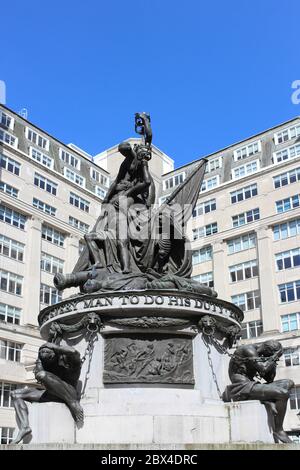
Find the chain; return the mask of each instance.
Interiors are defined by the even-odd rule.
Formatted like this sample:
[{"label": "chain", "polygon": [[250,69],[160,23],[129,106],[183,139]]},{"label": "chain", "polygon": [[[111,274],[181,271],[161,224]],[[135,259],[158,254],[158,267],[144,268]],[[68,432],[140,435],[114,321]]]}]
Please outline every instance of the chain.
[{"label": "chain", "polygon": [[217,377],[215,372],[211,355],[211,348],[208,339],[210,340],[212,344],[214,344],[217,350],[219,349],[223,354],[225,354],[231,358],[234,354],[230,354],[227,350],[214,336],[215,328],[205,329],[204,327],[202,331],[203,335],[202,337],[205,345],[207,349],[208,361],[212,373],[212,377],[216,387],[220,399],[222,399],[222,394],[220,389],[218,383]]},{"label": "chain", "polygon": [[83,365],[87,358],[88,356],[88,366],[87,366],[85,378],[83,387],[81,393],[81,397],[84,395],[88,379],[89,379],[90,373],[90,369],[93,351],[94,347],[94,343],[97,341],[98,337],[97,332],[98,334],[98,328],[93,330],[89,330],[90,332],[88,339],[88,343],[83,356],[81,360],[81,365]]},{"label": "chain", "polygon": [[[218,394],[220,399],[222,399],[222,394],[218,384],[217,377],[214,370],[213,363],[211,355],[211,349],[206,337],[206,335],[203,335],[203,341],[205,345],[207,348],[208,362],[211,369],[213,381],[214,381]],[[210,337],[212,337],[211,335]]]}]

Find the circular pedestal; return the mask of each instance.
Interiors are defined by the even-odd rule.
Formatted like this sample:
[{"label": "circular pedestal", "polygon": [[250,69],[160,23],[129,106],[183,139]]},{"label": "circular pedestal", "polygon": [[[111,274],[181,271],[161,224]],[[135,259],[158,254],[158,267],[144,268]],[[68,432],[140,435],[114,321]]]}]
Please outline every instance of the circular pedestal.
[{"label": "circular pedestal", "polygon": [[85,315],[95,313],[101,320],[100,332],[94,334],[91,348],[82,367],[79,386],[85,415],[84,426],[76,432],[77,442],[87,443],[106,442],[152,442],[155,434],[155,442],[213,442],[229,442],[228,412],[219,395],[228,382],[227,374],[229,357],[209,342],[209,338],[198,329],[204,316],[214,320],[214,337],[226,348],[230,327],[240,328],[241,311],[235,306],[222,300],[186,292],[158,291],[113,292],[84,295],[70,298],[54,306],[48,307],[41,312],[39,318],[42,336],[47,339],[51,322],[56,321],[67,326],[63,341],[78,350],[82,357],[85,353],[90,335],[86,329],[71,333],[69,327],[79,322]]}]

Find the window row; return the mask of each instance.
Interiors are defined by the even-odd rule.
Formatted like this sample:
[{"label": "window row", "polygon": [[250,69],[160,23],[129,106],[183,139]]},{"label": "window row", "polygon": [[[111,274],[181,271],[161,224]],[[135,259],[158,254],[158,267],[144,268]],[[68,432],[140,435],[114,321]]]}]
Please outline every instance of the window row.
[{"label": "window row", "polygon": [[0,290],[17,295],[22,295],[22,293],[23,277],[15,274],[8,271],[2,270],[0,270]]},{"label": "window row", "polygon": [[275,257],[276,263],[276,267],[277,271],[285,270],[286,269],[295,268],[300,266],[300,248],[295,248],[297,249],[290,250],[276,254]]},{"label": "window row", "polygon": [[280,300],[281,303],[285,303],[292,302],[298,300],[300,300],[300,280],[297,280],[297,281],[285,283],[278,285]]},{"label": "window row", "polygon": [[163,186],[164,190],[168,190],[173,188],[177,186],[182,183],[185,179],[185,174],[184,172],[173,176],[163,181]]},{"label": "window row", "polygon": [[275,189],[300,181],[300,167],[295,169],[278,175],[274,177],[273,178],[274,187]]},{"label": "window row", "polygon": [[230,277],[231,282],[233,282],[233,283],[248,279],[259,276],[258,275],[258,270],[257,260],[242,263],[232,266],[229,267]]},{"label": "window row", "polygon": [[20,324],[21,314],[21,309],[18,308],[7,304],[1,303],[0,304],[0,320],[7,323],[18,324]]},{"label": "window row", "polygon": [[239,307],[242,311],[246,311],[255,309],[260,307],[261,303],[260,294],[259,290],[254,290],[256,291],[252,291],[232,296],[231,298],[232,302],[233,303]]},{"label": "window row", "polygon": [[299,194],[296,194],[296,195],[277,201],[276,202],[276,209],[277,213],[282,213],[290,210],[299,207],[300,203],[300,199]]},{"label": "window row", "polygon": [[195,218],[199,216],[213,211],[216,210],[216,201],[215,199],[211,199],[206,201],[196,206],[194,210],[193,211],[193,217]]},{"label": "window row", "polygon": [[36,198],[33,198],[33,207],[37,208],[39,210],[52,216],[55,216],[56,212],[56,208]]},{"label": "window row", "polygon": [[0,234],[0,254],[16,260],[19,261],[23,261],[24,255],[24,249],[25,245],[12,239]]},{"label": "window row", "polygon": [[295,236],[300,234],[300,218],[284,223],[275,225],[273,228],[273,232],[274,240],[276,241],[284,239]]},{"label": "window row", "polygon": [[86,233],[89,231],[89,225],[71,216],[69,216],[69,224],[74,227]]},{"label": "window row", "polygon": [[26,220],[27,220],[26,216],[22,214],[3,205],[0,205],[0,221],[2,221],[10,225],[12,225],[20,229],[24,230],[25,228]]},{"label": "window row", "polygon": [[232,224],[234,228],[239,227],[252,222],[260,219],[260,212],[259,208],[255,208],[255,209],[244,212],[232,217]]},{"label": "window row", "polygon": [[209,272],[207,273],[203,273],[199,275],[193,276],[192,279],[200,283],[212,288],[214,287],[213,272]]},{"label": "window row", "polygon": [[58,258],[43,252],[41,254],[41,270],[48,272],[52,274],[61,273],[63,272],[64,262],[64,261]]},{"label": "window row", "polygon": [[0,125],[13,130],[14,126],[14,118],[13,118],[8,114],[2,110],[0,110]]},{"label": "window row", "polygon": [[0,163],[1,167],[10,172],[18,176],[19,176],[21,164],[19,163],[15,160],[9,157],[2,154],[0,154]]},{"label": "window row", "polygon": [[22,344],[2,339],[0,339],[0,358],[6,360],[16,362],[21,362],[21,358]]},{"label": "window row", "polygon": [[12,186],[7,183],[4,183],[2,180],[0,183],[0,191],[4,192],[9,195],[13,197],[18,198],[18,196],[19,190],[16,188]]},{"label": "window row", "polygon": [[192,230],[193,234],[193,239],[194,241],[200,239],[200,238],[209,236],[214,234],[218,232],[218,228],[217,223],[213,223],[202,227],[198,227],[198,228]]},{"label": "window row", "polygon": [[61,301],[62,299],[62,293],[57,290],[54,287],[43,284],[41,284],[40,289],[40,302],[43,304],[48,305],[52,305]]},{"label": "window row", "polygon": [[248,339],[255,338],[259,336],[263,333],[263,324],[261,320],[255,320],[257,321],[245,322],[247,323],[242,323],[241,335],[242,339]]}]

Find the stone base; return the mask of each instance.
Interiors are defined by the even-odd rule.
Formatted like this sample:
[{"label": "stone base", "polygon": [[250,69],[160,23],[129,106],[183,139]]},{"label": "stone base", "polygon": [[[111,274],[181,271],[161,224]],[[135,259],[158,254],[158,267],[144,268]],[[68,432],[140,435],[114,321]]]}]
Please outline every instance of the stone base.
[{"label": "stone base", "polygon": [[70,413],[65,405],[53,403],[35,404],[29,405],[29,417],[32,428],[32,437],[31,444],[50,444],[54,443],[79,444],[128,445],[132,448],[136,445],[143,445],[149,448],[156,445],[169,447],[175,445],[179,445],[178,449],[185,445],[233,443],[274,443],[273,438],[268,426],[267,413],[264,406],[258,401],[250,401],[225,404],[217,400],[206,401],[196,406],[193,412],[186,410],[186,414],[181,414],[182,410],[171,409],[165,413],[161,410],[156,414],[150,414],[146,401],[144,409],[138,414],[131,414],[124,399],[124,408],[122,413],[117,409],[115,413],[106,414],[104,405],[84,404],[85,418],[84,426],[80,429],[76,429]]},{"label": "stone base", "polygon": [[149,444],[147,445],[141,444],[72,444],[59,443],[53,444],[30,444],[8,445],[0,445],[0,451],[3,450],[55,450],[59,451],[66,450],[77,450],[112,451],[116,451],[120,450],[127,451],[136,451],[151,450],[155,451],[166,450],[172,451],[181,450],[191,451],[202,450],[244,450],[248,451],[269,450],[291,450],[300,451],[300,444],[293,443],[287,444],[271,444],[257,442],[248,444],[244,443],[207,444]]}]

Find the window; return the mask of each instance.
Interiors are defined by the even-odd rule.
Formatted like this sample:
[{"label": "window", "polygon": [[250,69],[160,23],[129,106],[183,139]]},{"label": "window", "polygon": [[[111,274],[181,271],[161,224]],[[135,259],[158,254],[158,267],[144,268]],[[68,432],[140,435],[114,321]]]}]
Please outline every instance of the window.
[{"label": "window", "polygon": [[300,280],[295,281],[278,285],[279,292],[280,298],[280,302],[283,303],[292,302],[296,300],[300,300]]},{"label": "window", "polygon": [[65,235],[49,226],[43,224],[42,229],[42,239],[43,239],[61,247],[63,247],[64,243]]},{"label": "window", "polygon": [[282,224],[276,225],[273,228],[274,241],[278,240],[287,238],[300,234],[300,218]]},{"label": "window", "polygon": [[18,212],[11,209],[3,205],[0,205],[0,220],[23,230],[24,230],[26,221],[26,216],[23,215]]},{"label": "window", "polygon": [[0,358],[6,360],[16,362],[21,362],[21,357],[22,345],[18,343],[13,342],[2,339],[0,339]]},{"label": "window", "polygon": [[254,173],[258,171],[259,169],[259,163],[258,159],[244,165],[236,167],[232,170],[232,179],[238,179]]},{"label": "window", "polygon": [[49,140],[43,137],[38,133],[27,127],[26,128],[26,138],[30,141],[36,145],[40,147],[44,150],[49,151]]},{"label": "window", "polygon": [[293,126],[276,133],[274,135],[275,144],[277,145],[293,139],[299,136],[300,134],[300,125],[296,125],[298,126]]},{"label": "window", "polygon": [[104,186],[107,187],[109,187],[109,178],[98,171],[91,167],[90,170],[90,174],[92,179]]},{"label": "window", "polygon": [[80,170],[80,159],[76,157],[70,153],[60,148],[59,151],[59,155],[60,159],[69,165],[73,167],[78,170]]},{"label": "window", "polygon": [[275,255],[276,263],[276,270],[279,271],[294,268],[300,266],[300,248],[295,249],[279,253]]},{"label": "window", "polygon": [[207,246],[195,251],[193,251],[192,260],[192,264],[194,265],[200,263],[201,263],[212,260],[212,246]]},{"label": "window", "polygon": [[207,272],[209,273],[203,273],[199,275],[195,276],[192,277],[192,279],[200,283],[212,288],[214,287],[213,274],[212,272]]},{"label": "window", "polygon": [[0,320],[9,323],[16,324],[20,324],[21,313],[21,309],[18,308],[7,304],[0,303]]},{"label": "window", "polygon": [[257,184],[253,184],[235,191],[230,193],[231,197],[231,202],[232,204],[243,201],[243,200],[251,198],[257,195]]},{"label": "window", "polygon": [[299,410],[300,408],[300,386],[298,386],[296,385],[290,392],[290,409],[293,410]]},{"label": "window", "polygon": [[107,191],[98,186],[96,186],[95,189],[95,194],[102,199],[104,199],[107,193]]},{"label": "window", "polygon": [[24,251],[24,247],[25,245],[12,239],[0,234],[0,254],[16,260],[19,261],[23,261]]},{"label": "window", "polygon": [[256,236],[254,233],[250,233],[230,240],[227,242],[228,250],[229,254],[235,253],[252,248],[256,246]]},{"label": "window", "polygon": [[218,174],[217,176],[207,179],[202,182],[201,191],[202,192],[203,192],[207,191],[216,187],[220,184],[220,177]]},{"label": "window", "polygon": [[296,145],[294,145],[286,148],[280,151],[274,153],[273,156],[274,163],[280,163],[280,162],[292,159],[300,155],[300,144]]},{"label": "window", "polygon": [[284,356],[285,365],[286,367],[297,366],[300,364],[299,353],[299,349],[297,348],[287,348],[283,350]]},{"label": "window", "polygon": [[21,164],[9,157],[2,154],[0,154],[1,166],[1,167],[14,174],[18,176],[19,177]]},{"label": "window", "polygon": [[247,224],[260,219],[260,215],[259,208],[256,208],[256,209],[245,212],[232,217],[232,221],[234,229],[236,227],[238,227]]},{"label": "window", "polygon": [[48,272],[52,274],[61,273],[63,272],[64,262],[64,261],[60,259],[42,252],[41,257],[41,270]]},{"label": "window", "polygon": [[211,223],[213,224],[209,224],[203,227],[198,227],[200,228],[193,229],[193,240],[196,240],[203,237],[209,236],[213,234],[218,232],[218,230],[217,223]]},{"label": "window", "polygon": [[30,148],[30,154],[31,158],[38,162],[42,165],[51,169],[53,168],[53,159],[42,153],[38,150],[31,147]]},{"label": "window", "polygon": [[222,157],[218,157],[218,158],[208,160],[208,161],[206,164],[205,173],[209,173],[218,169],[222,167]]},{"label": "window", "polygon": [[257,320],[257,321],[248,322],[246,323],[242,323],[242,329],[241,331],[242,335],[242,339],[247,339],[254,338],[260,336],[263,332],[263,324],[261,320]]},{"label": "window", "polygon": [[0,191],[4,192],[8,194],[13,197],[18,198],[18,194],[19,190],[8,184],[3,182],[0,182]]},{"label": "window", "polygon": [[277,213],[282,213],[298,207],[299,207],[299,194],[292,196],[282,200],[276,201],[276,207]]},{"label": "window", "polygon": [[183,182],[185,178],[185,173],[183,172],[171,177],[166,180],[163,181],[163,186],[164,190],[167,190],[172,189],[172,188],[177,186]]},{"label": "window", "polygon": [[41,284],[40,291],[40,302],[46,305],[52,305],[61,301],[62,299],[62,294],[57,290],[54,287],[43,284]]},{"label": "window", "polygon": [[0,128],[0,141],[1,141],[17,149],[18,139],[9,133]]},{"label": "window", "polygon": [[273,176],[274,187],[275,189],[300,181],[300,167],[295,169],[281,174],[274,177]]},{"label": "window", "polygon": [[251,261],[239,264],[229,267],[230,276],[231,282],[236,282],[244,280],[258,276],[258,271],[257,260],[252,260],[254,261]]},{"label": "window", "polygon": [[23,277],[10,272],[4,270],[0,270],[0,290],[17,295],[22,295],[22,289]]},{"label": "window", "polygon": [[206,201],[196,206],[194,210],[193,211],[193,217],[195,218],[206,213],[216,210],[216,199],[211,199]]},{"label": "window", "polygon": [[239,307],[242,311],[246,311],[255,309],[260,307],[261,304],[260,299],[260,294],[259,290],[254,290],[256,291],[252,291],[232,296],[232,303],[233,303]]},{"label": "window", "polygon": [[10,383],[0,382],[0,407],[13,407],[12,400],[11,395],[10,397],[11,392],[17,389],[17,384]]},{"label": "window", "polygon": [[78,174],[66,167],[64,169],[64,176],[69,180],[82,187],[85,187],[85,178]]},{"label": "window", "polygon": [[9,115],[8,114],[1,110],[0,111],[0,124],[5,127],[8,128],[13,129],[14,125],[14,118],[13,118]]},{"label": "window", "polygon": [[5,445],[9,444],[13,441],[13,437],[15,429],[16,428],[6,427],[0,427],[0,440],[1,444],[5,444]]},{"label": "window", "polygon": [[282,315],[281,318],[281,326],[282,332],[287,332],[296,330],[300,329],[300,314],[298,313],[294,313],[292,314]]},{"label": "window", "polygon": [[37,173],[35,173],[34,178],[34,185],[35,185],[41,189],[46,191],[55,196],[57,193],[57,187],[58,185],[52,181]]},{"label": "window", "polygon": [[71,216],[69,216],[69,224],[74,227],[84,232],[88,232],[89,230],[89,225],[80,221],[77,219]]},{"label": "window", "polygon": [[258,153],[261,151],[261,141],[257,141],[240,148],[234,151],[234,160],[237,161],[249,157]]},{"label": "window", "polygon": [[86,212],[89,212],[89,205],[90,205],[89,201],[86,200],[75,194],[71,192],[69,202],[74,206]]},{"label": "window", "polygon": [[47,204],[42,201],[38,200],[37,198],[33,198],[33,206],[39,210],[48,214],[52,216],[55,216],[56,212],[56,208]]}]

